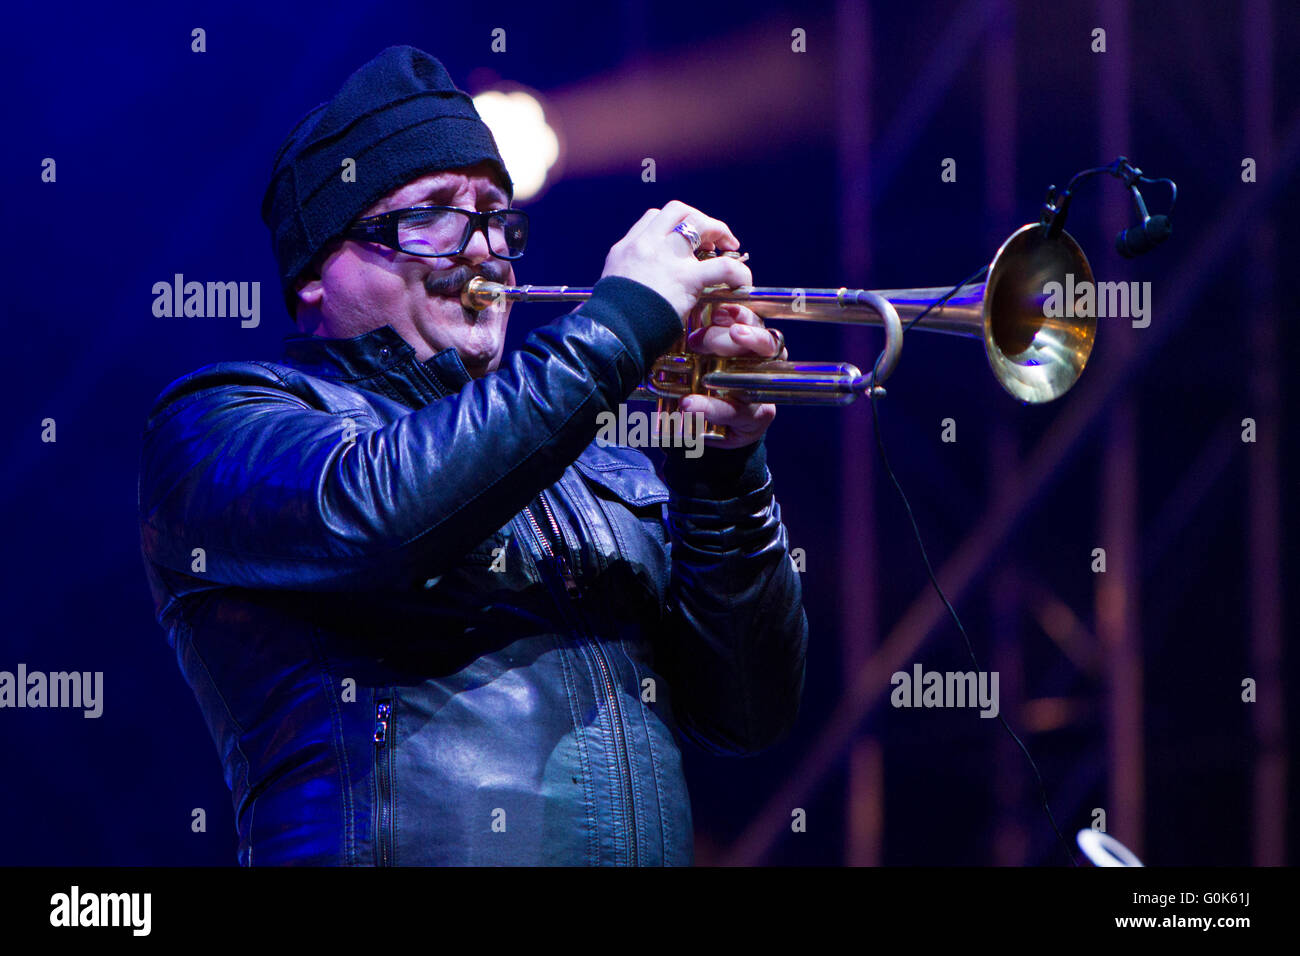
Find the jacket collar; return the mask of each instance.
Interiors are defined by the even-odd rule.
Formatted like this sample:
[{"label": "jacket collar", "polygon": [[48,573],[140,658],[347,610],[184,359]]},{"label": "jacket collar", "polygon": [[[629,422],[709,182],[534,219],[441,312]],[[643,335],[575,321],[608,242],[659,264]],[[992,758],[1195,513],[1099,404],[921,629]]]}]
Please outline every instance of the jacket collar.
[{"label": "jacket collar", "polygon": [[284,338],[284,356],[286,363],[308,374],[339,381],[395,398],[411,406],[416,407],[457,392],[472,380],[454,348],[446,348],[423,362],[417,360],[414,348],[389,324],[345,340],[296,333]]}]

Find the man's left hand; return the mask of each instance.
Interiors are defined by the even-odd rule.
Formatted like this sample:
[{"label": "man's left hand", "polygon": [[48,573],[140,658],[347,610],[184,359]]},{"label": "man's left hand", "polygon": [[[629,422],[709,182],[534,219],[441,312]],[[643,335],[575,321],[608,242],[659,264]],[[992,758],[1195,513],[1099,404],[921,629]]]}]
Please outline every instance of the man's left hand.
[{"label": "man's left hand", "polygon": [[[749,356],[771,359],[785,359],[788,355],[775,334],[764,328],[761,319],[750,309],[740,305],[715,305],[710,326],[695,330],[688,335],[687,346],[693,352],[726,357]],[[723,398],[696,394],[683,399],[679,408],[686,413],[702,412],[709,424],[727,426],[728,434],[725,439],[710,442],[714,447],[737,448],[755,443],[761,438],[775,417],[777,407],[770,403],[750,404]]]}]

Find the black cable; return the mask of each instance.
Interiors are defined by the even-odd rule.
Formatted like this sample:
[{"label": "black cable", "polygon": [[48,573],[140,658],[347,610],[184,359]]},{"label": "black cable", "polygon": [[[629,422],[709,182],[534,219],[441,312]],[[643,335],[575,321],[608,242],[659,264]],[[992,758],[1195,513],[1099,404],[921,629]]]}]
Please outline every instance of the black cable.
[{"label": "black cable", "polygon": [[[883,441],[878,413],[876,388],[872,387],[870,393],[874,432],[879,453],[886,472],[901,500],[913,530],[929,580],[945,606],[962,636],[976,672],[981,670],[970,639],[957,613],[939,584],[935,575],[910,504],[888,460]],[[1078,863],[1059,828],[1051,809],[1043,780],[1036,764],[1026,746],[1008,723],[999,708],[998,719],[1002,726],[1024,754],[1030,766],[1037,784],[1041,803],[1060,845],[1071,865],[1077,867]],[[904,333],[937,307],[942,308],[943,304],[965,285],[975,281],[988,270],[985,266],[957,285],[923,310],[904,327]],[[884,356],[883,351],[873,368],[872,381],[876,381],[880,362]]]},{"label": "black cable", "polygon": [[1041,222],[1049,238],[1054,237],[1063,228],[1075,186],[1082,181],[1104,174],[1121,180],[1129,190],[1138,212],[1144,223],[1151,218],[1148,212],[1138,184],[1167,184],[1170,190],[1170,204],[1163,216],[1166,221],[1172,214],[1177,198],[1177,184],[1167,177],[1152,178],[1147,176],[1131,164],[1126,157],[1120,156],[1110,164],[1084,169],[1072,176],[1064,190],[1057,191],[1054,186],[1050,187]]},{"label": "black cable", "polygon": [[1169,206],[1165,213],[1166,216],[1171,216],[1177,199],[1177,184],[1171,179],[1166,177],[1156,178],[1152,178],[1144,176],[1137,177],[1140,182],[1148,184],[1158,184],[1162,183],[1166,184],[1170,187],[1171,197]]},{"label": "black cable", "polygon": [[940,307],[962,288],[967,285],[979,280],[987,273],[989,266],[985,265],[955,286],[909,321],[903,328],[904,333],[911,329],[914,325],[933,310],[936,306]]}]

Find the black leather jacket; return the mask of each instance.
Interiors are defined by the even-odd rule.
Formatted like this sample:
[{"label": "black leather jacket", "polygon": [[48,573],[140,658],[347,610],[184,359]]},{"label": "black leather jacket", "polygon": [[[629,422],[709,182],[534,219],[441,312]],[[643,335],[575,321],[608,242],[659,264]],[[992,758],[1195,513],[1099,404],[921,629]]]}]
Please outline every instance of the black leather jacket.
[{"label": "black leather jacket", "polygon": [[[389,325],[347,341],[291,335],[283,362],[226,362],[208,366],[169,385],[150,412],[144,435],[139,496],[143,553],[158,616],[217,745],[234,802],[241,864],[690,864],[693,822],[675,732],[718,754],[753,754],[781,739],[795,720],[803,684],[807,624],[761,443],[735,451],[711,449],[695,461],[669,451],[662,481],[642,452],[593,444],[599,412],[616,409],[681,330],[665,299],[630,279],[606,278],[581,308],[533,331],[497,372],[472,381],[453,348],[422,362]],[[524,510],[542,493],[563,537],[568,583]]]}]

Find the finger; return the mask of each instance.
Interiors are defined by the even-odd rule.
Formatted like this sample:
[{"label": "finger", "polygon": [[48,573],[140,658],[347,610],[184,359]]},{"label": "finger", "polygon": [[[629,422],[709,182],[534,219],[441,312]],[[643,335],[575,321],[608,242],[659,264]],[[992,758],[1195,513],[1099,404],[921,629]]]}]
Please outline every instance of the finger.
[{"label": "finger", "polygon": [[674,226],[685,219],[690,218],[694,220],[704,218],[704,214],[699,210],[680,200],[674,199],[665,204],[660,210],[653,222],[655,228],[665,234],[671,231]]},{"label": "finger", "polygon": [[708,249],[717,248],[732,251],[739,251],[739,241],[724,222],[706,215],[696,208],[678,200],[673,200],[666,204],[652,222],[651,228],[660,229],[665,236],[670,235],[679,223],[686,221],[699,232],[702,240],[701,248]]},{"label": "finger", "polygon": [[710,424],[728,427],[732,434],[732,443],[742,445],[754,441],[766,431],[777,413],[773,403],[760,403],[752,404],[736,402],[714,396],[693,394],[681,399],[680,410],[690,414],[700,413]]},{"label": "finger", "polygon": [[674,227],[685,219],[692,218],[691,225],[695,225],[694,217],[703,217],[702,213],[685,203],[678,200],[671,200],[662,207],[649,223],[647,227],[664,236],[671,233]]},{"label": "finger", "polygon": [[660,214],[661,210],[657,208],[650,208],[636,221],[626,234],[625,238],[629,239],[633,239],[646,229],[649,224]]},{"label": "finger", "polygon": [[757,314],[750,309],[738,303],[715,303],[711,318],[711,325],[727,326],[739,324],[762,326],[762,321]]},{"label": "finger", "polygon": [[700,414],[710,424],[730,427],[744,424],[739,405],[718,397],[693,394],[682,399],[679,408],[689,414]]},{"label": "finger", "polygon": [[693,274],[700,290],[710,285],[725,285],[732,288],[743,286],[752,285],[752,274],[748,266],[733,257],[717,257],[701,261]]},{"label": "finger", "polygon": [[724,327],[732,325],[736,321],[738,306],[731,304],[719,303],[714,305],[710,320],[710,325],[715,326]]},{"label": "finger", "polygon": [[735,357],[750,354],[746,348],[735,341],[730,334],[731,326],[710,326],[694,330],[687,335],[687,348],[694,352],[722,357]]},{"label": "finger", "polygon": [[729,303],[724,306],[732,317],[733,324],[742,324],[748,326],[763,327],[763,320],[751,309],[738,303],[734,304]]},{"label": "finger", "polygon": [[709,252],[715,249],[726,251],[738,251],[740,247],[739,241],[726,223],[720,220],[707,216],[700,219],[692,218],[691,222],[701,234],[702,248]]},{"label": "finger", "polygon": [[765,328],[742,324],[730,326],[729,330],[733,341],[739,346],[746,348],[751,352],[769,358],[775,357],[782,349],[783,344],[778,337]]},{"label": "finger", "polygon": [[754,356],[765,358],[775,357],[780,350],[776,339],[767,329],[748,325],[735,324],[731,325],[712,325],[694,330],[688,334],[687,346],[691,351],[725,357]]},{"label": "finger", "polygon": [[715,249],[729,251],[739,251],[739,241],[725,222],[705,215],[696,211],[685,218],[701,235],[701,248],[705,251],[711,251]]}]

